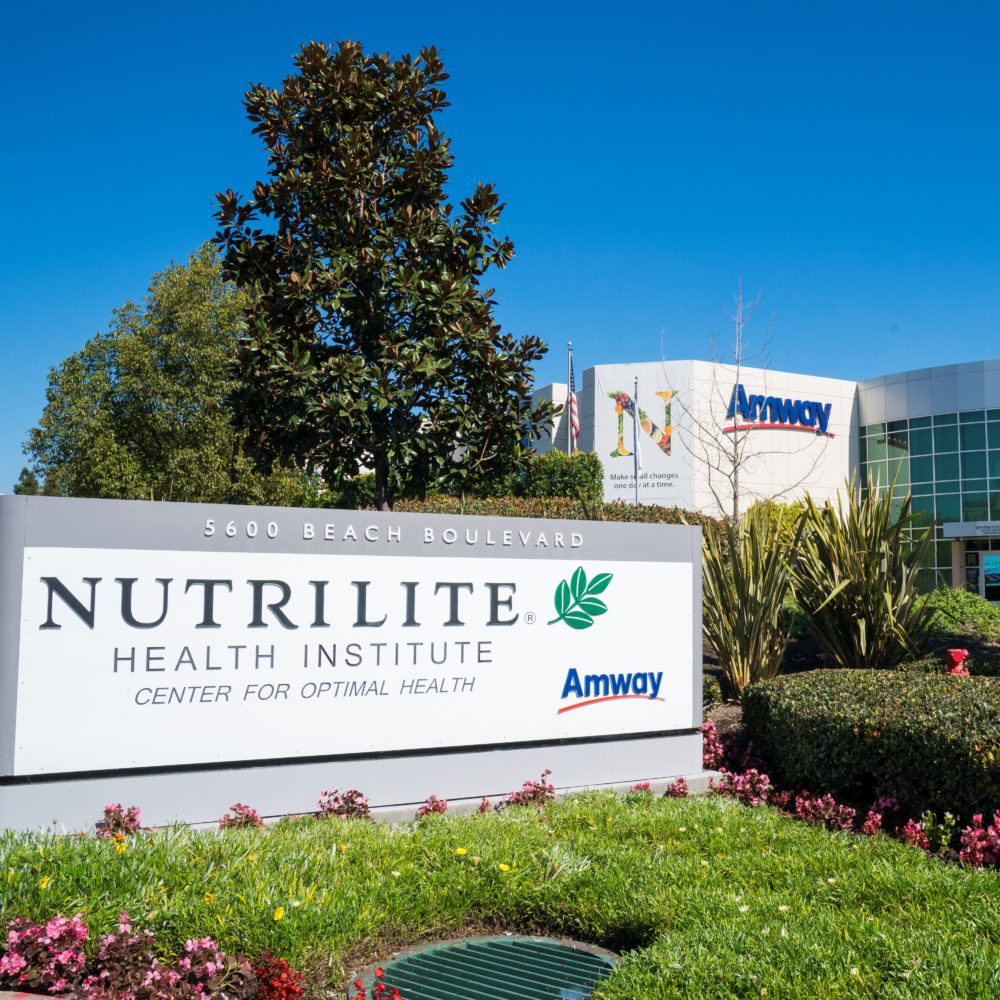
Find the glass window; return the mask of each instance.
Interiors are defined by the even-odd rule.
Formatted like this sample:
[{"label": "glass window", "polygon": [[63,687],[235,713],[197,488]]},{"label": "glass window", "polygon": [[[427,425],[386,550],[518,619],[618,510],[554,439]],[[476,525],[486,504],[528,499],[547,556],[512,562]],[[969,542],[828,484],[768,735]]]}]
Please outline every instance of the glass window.
[{"label": "glass window", "polygon": [[872,436],[882,434],[885,432],[885,423],[877,423],[875,424],[870,424],[866,426],[865,431],[868,436]]},{"label": "glass window", "polygon": [[1000,450],[988,452],[987,473],[990,477],[1000,477]]},{"label": "glass window", "polygon": [[981,450],[986,448],[986,426],[983,424],[969,424],[961,427],[961,446],[963,450]]},{"label": "glass window", "polygon": [[981,410],[963,411],[959,416],[960,423],[964,424],[980,422],[983,422],[985,418],[985,411]]},{"label": "glass window", "polygon": [[936,501],[936,518],[941,523],[957,522],[960,521],[960,499],[958,495],[944,495],[938,494],[935,499]]},{"label": "glass window", "polygon": [[887,422],[887,430],[891,435],[899,432],[905,432],[907,429],[907,420],[899,420],[895,421]]},{"label": "glass window", "polygon": [[990,491],[990,517],[994,520],[1000,520],[1000,491]]},{"label": "glass window", "polygon": [[963,495],[962,507],[963,515],[962,520],[967,522],[974,521],[984,521],[989,519],[988,504],[988,498],[986,493],[970,493]]},{"label": "glass window", "polygon": [[906,432],[898,432],[887,434],[887,445],[888,455],[890,459],[905,456],[909,453],[907,436]]},{"label": "glass window", "polygon": [[867,462],[867,440],[864,436],[859,439],[859,460],[862,466]]},{"label": "glass window", "polygon": [[925,527],[933,522],[934,514],[934,501],[932,496],[914,496],[912,501],[911,510],[916,519],[916,524],[920,527]]},{"label": "glass window", "polygon": [[991,409],[986,411],[987,420],[1000,420],[1000,409]]},{"label": "glass window", "polygon": [[[931,427],[931,416],[924,416],[926,417],[914,418],[909,419],[909,426],[911,431],[918,428],[927,428]],[[1000,420],[1000,415],[996,419]],[[999,415],[1000,411],[997,411]]]},{"label": "glass window", "polygon": [[940,567],[950,567],[952,559],[951,548],[951,541],[935,543],[937,554],[937,565]]},{"label": "glass window", "polygon": [[916,575],[917,587],[922,592],[927,592],[935,588],[936,576],[935,570],[927,568],[918,570]]},{"label": "glass window", "polygon": [[959,460],[957,454],[939,454],[934,457],[935,465],[935,481],[956,480],[959,478]]},{"label": "glass window", "polygon": [[869,437],[867,441],[867,457],[869,462],[881,460],[887,458],[887,449],[885,436],[881,436]]},{"label": "glass window", "polygon": [[935,427],[945,425],[953,424],[957,423],[957,414],[953,413],[948,414],[938,414],[933,416],[933,423]]},{"label": "glass window", "polygon": [[1000,448],[1000,422],[992,422],[987,425],[989,440],[989,446],[992,447]]},{"label": "glass window", "polygon": [[888,466],[888,462],[869,462],[866,468],[866,474],[865,483],[870,483],[874,486],[879,487],[884,487],[889,483]]},{"label": "glass window", "polygon": [[[909,461],[910,469],[910,480],[915,483],[930,482],[933,480],[933,460],[930,455],[922,457],[911,457]],[[997,457],[1000,458],[1000,452]]]},{"label": "glass window", "polygon": [[967,493],[978,492],[987,492],[987,481],[984,479],[974,479],[972,480],[963,480],[962,487],[962,491]]},{"label": "glass window", "polygon": [[958,436],[957,427],[953,426],[948,426],[944,427],[935,427],[934,432],[934,450],[937,452],[953,452],[958,450]]},{"label": "glass window", "polygon": [[911,486],[911,491],[914,496],[932,496],[934,492],[934,487],[932,483],[926,483],[924,484],[915,484]]},{"label": "glass window", "polygon": [[[932,431],[929,429],[911,430],[909,433],[909,449],[911,454],[916,455],[929,455],[932,451]],[[1000,432],[1000,425],[998,425],[998,432]]]},{"label": "glass window", "polygon": [[909,484],[909,461],[905,458],[891,458],[888,463],[888,481],[897,484]]},{"label": "glass window", "polygon": [[962,475],[964,479],[979,478],[985,478],[987,474],[986,469],[986,452],[982,451],[962,452]]}]

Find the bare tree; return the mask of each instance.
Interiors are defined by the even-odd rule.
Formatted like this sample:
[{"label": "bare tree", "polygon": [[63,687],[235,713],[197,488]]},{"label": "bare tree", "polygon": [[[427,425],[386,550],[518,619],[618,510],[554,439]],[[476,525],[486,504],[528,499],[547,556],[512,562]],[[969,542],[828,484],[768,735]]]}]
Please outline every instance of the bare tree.
[{"label": "bare tree", "polygon": [[[760,436],[751,433],[758,423],[744,417],[737,395],[744,369],[752,366],[766,370],[769,366],[769,349],[773,334],[773,318],[769,323],[758,347],[753,350],[747,332],[747,325],[760,304],[762,296],[746,301],[741,278],[734,300],[734,310],[726,313],[733,325],[734,335],[730,361],[719,358],[713,336],[713,372],[708,410],[698,405],[704,398],[699,392],[674,392],[671,402],[681,417],[675,430],[688,436],[688,451],[694,464],[704,470],[707,484],[719,514],[728,514],[737,521],[741,512],[759,499],[782,500],[810,481],[823,457],[828,439],[824,433],[821,447],[810,439],[794,450],[759,447]],[[782,488],[763,491],[748,485],[748,472],[770,456],[806,453],[811,448],[810,463],[801,474]],[[726,414],[725,422],[718,419],[721,412]],[[750,397],[763,403],[765,397]]]}]

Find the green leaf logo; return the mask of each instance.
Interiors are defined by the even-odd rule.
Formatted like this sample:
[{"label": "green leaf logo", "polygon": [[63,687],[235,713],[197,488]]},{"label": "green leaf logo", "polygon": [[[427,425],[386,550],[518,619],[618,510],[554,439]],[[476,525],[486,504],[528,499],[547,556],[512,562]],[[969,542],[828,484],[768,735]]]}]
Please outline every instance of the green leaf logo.
[{"label": "green leaf logo", "polygon": [[554,600],[557,617],[547,623],[551,625],[562,620],[573,629],[586,629],[593,625],[596,617],[607,612],[607,606],[597,595],[603,593],[611,582],[613,574],[607,573],[599,573],[588,583],[583,567],[578,567],[569,581],[562,580],[556,589]]}]

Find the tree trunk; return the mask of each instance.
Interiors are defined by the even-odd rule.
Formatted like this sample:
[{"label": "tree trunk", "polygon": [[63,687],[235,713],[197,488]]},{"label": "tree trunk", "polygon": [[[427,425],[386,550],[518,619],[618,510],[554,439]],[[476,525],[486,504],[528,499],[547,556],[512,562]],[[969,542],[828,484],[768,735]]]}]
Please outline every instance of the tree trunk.
[{"label": "tree trunk", "polygon": [[375,476],[375,495],[376,509],[383,511],[391,511],[393,499],[389,479],[389,465],[386,455],[382,452],[376,452],[374,472]]}]

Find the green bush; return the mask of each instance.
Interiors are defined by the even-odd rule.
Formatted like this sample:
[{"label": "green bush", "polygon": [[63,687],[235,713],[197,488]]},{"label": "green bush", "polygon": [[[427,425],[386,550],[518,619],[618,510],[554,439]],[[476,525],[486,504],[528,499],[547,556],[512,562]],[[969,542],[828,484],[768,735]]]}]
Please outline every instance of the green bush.
[{"label": "green bush", "polygon": [[[1000,656],[995,654],[991,655],[974,654],[962,664],[972,676],[995,677],[1000,677]],[[931,655],[916,660],[903,663],[897,669],[907,672],[929,674],[941,674],[948,668],[943,655]]]},{"label": "green bush", "polygon": [[944,638],[958,637],[994,643],[1000,642],[1000,609],[976,594],[963,590],[940,588],[925,596],[924,603],[932,610],[931,627],[933,635]]},{"label": "green bush", "polygon": [[559,450],[553,449],[544,454],[533,458],[527,464],[523,488],[523,492],[526,497],[539,499],[543,498],[566,497],[585,500],[601,500],[603,496],[603,466],[597,454],[592,452],[577,452],[571,456]]},{"label": "green bush", "polygon": [[721,687],[719,680],[712,674],[708,673],[703,673],[703,712],[707,712],[712,708],[722,703],[723,699]]},{"label": "green bush", "polygon": [[485,516],[591,520],[624,522],[699,525],[706,531],[722,531],[722,523],[712,517],[674,507],[647,505],[631,505],[618,501],[611,503],[580,501],[566,497],[542,499],[523,497],[477,498],[440,495],[422,500],[399,500],[394,505],[394,511],[403,512]]},{"label": "green bush", "polygon": [[742,698],[744,729],[769,762],[772,775],[793,788],[805,788],[864,803],[880,795],[895,796],[910,816],[927,810],[956,813],[964,818],[1000,807],[1000,678],[966,677],[894,671],[824,670],[780,678],[749,687]]}]

